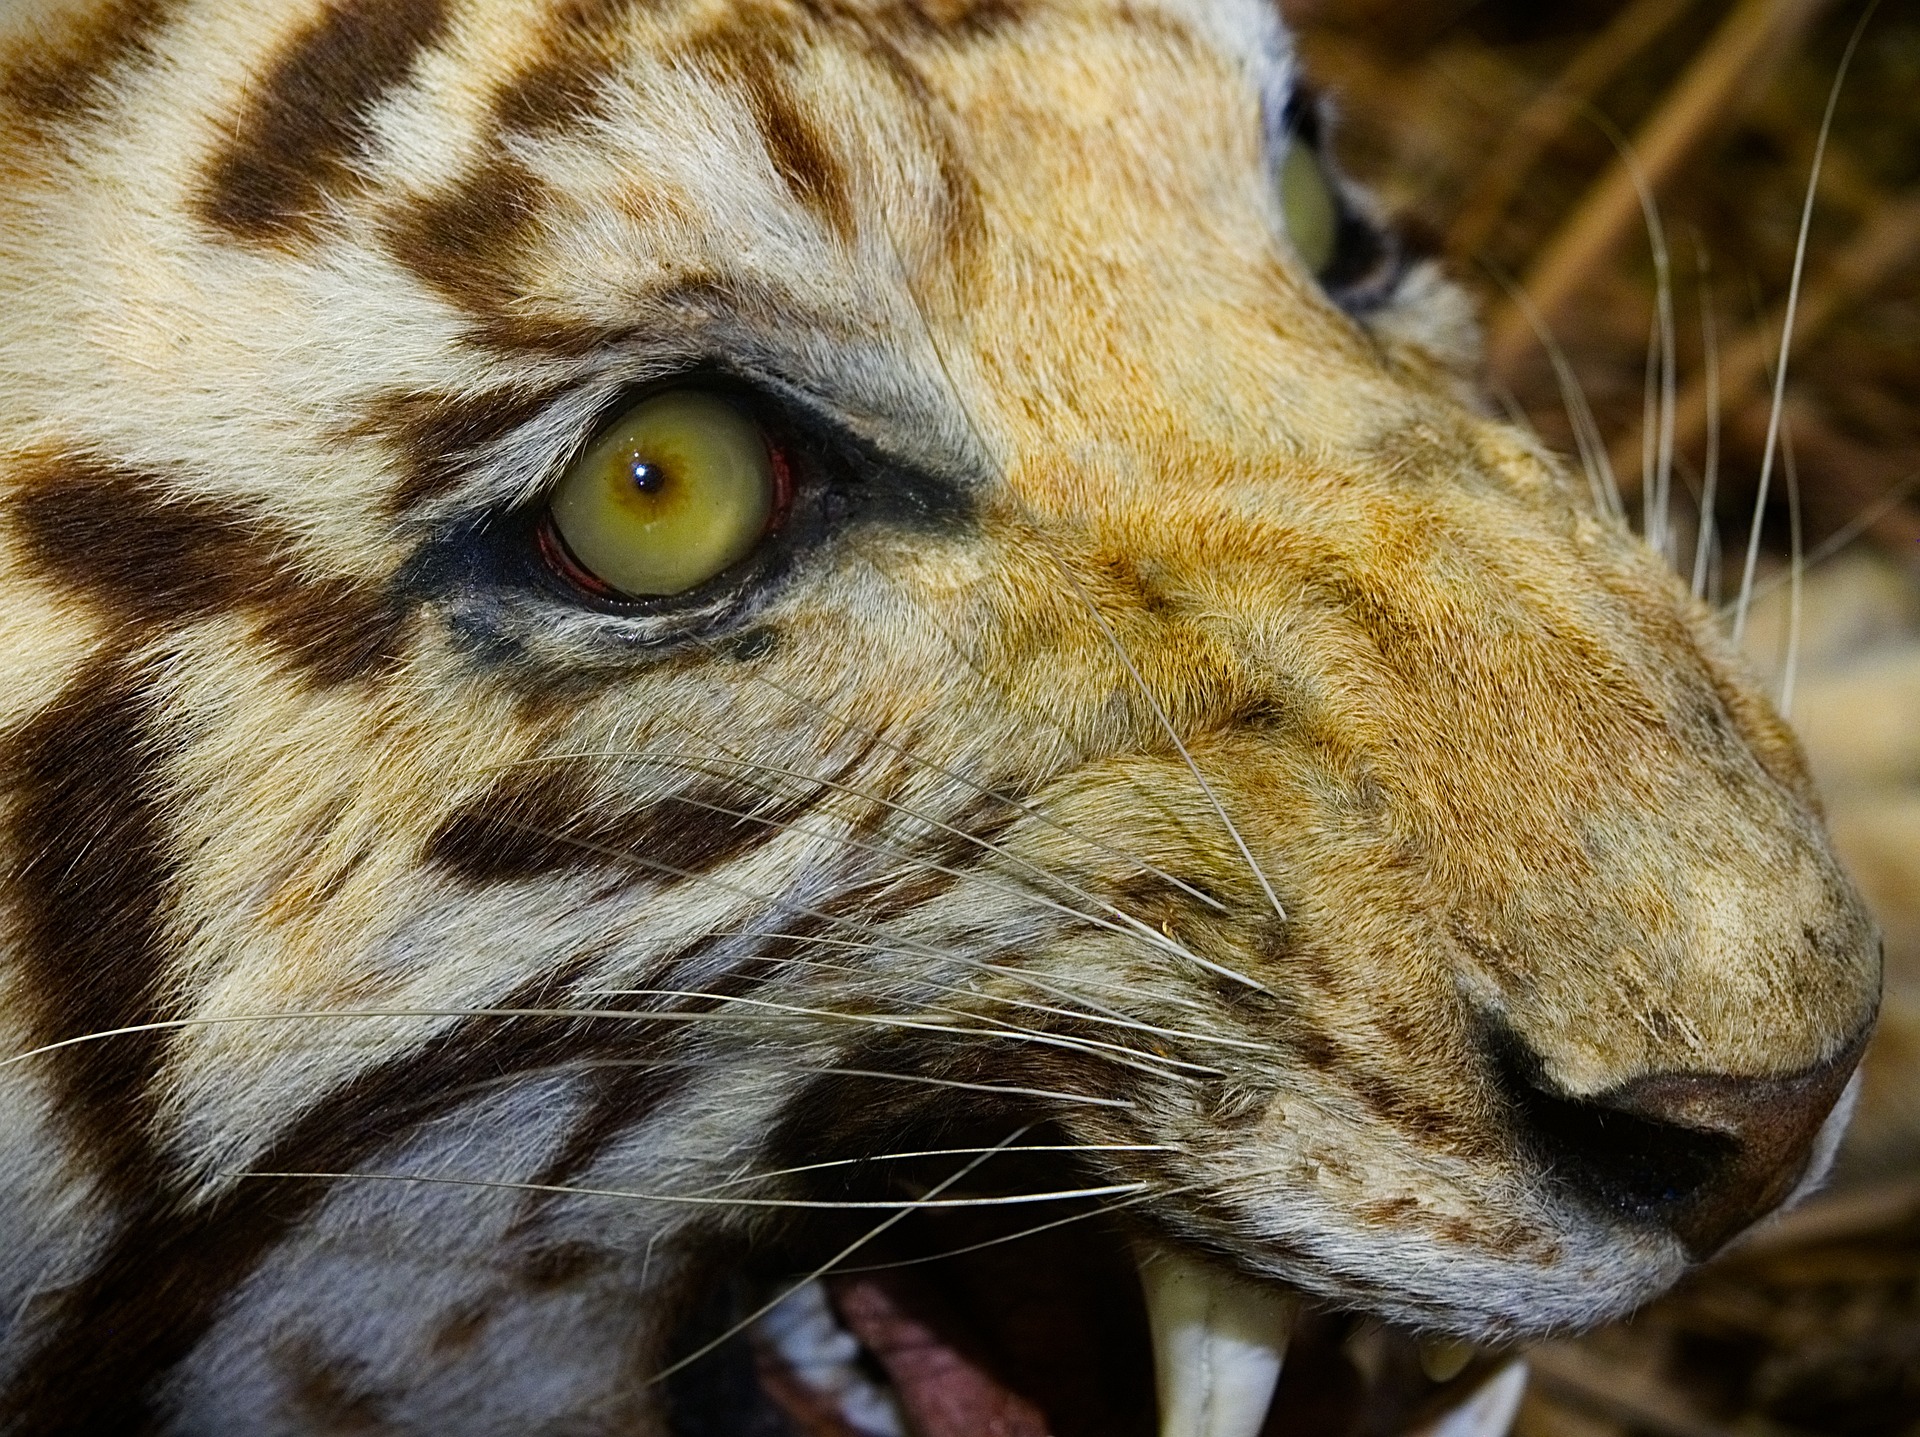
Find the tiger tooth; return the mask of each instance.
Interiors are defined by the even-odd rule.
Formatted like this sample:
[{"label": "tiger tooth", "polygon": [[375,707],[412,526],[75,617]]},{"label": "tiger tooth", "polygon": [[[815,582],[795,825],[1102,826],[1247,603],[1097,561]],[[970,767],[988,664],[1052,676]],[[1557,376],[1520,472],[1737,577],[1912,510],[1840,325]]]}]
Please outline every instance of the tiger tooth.
[{"label": "tiger tooth", "polygon": [[1163,1248],[1142,1252],[1139,1262],[1153,1344],[1161,1437],[1256,1437],[1266,1418],[1298,1310],[1294,1295],[1248,1283]]},{"label": "tiger tooth", "polygon": [[1422,1370],[1431,1381],[1438,1383],[1449,1382],[1465,1368],[1478,1351],[1472,1344],[1444,1339],[1425,1339],[1418,1344],[1419,1359]]}]

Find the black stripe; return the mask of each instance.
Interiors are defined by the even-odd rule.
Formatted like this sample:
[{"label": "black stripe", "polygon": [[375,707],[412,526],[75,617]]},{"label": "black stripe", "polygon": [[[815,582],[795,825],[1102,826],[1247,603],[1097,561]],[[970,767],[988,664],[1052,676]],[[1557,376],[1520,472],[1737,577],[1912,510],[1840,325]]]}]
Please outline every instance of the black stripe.
[{"label": "black stripe", "polygon": [[[152,1022],[158,1018],[169,949],[165,925],[174,890],[159,766],[165,760],[152,695],[126,657],[109,655],[86,665],[59,698],[15,735],[5,762],[16,791],[16,851],[7,886],[20,913],[20,991],[36,1044],[52,1044],[91,1033]],[[60,1116],[97,1175],[122,1199],[139,1198],[150,1187],[157,1165],[146,1138],[147,1090],[160,1062],[163,1042],[151,1033],[76,1045],[47,1057]]]},{"label": "black stripe", "polygon": [[856,219],[844,168],[828,141],[788,91],[798,72],[799,57],[814,36],[771,25],[763,14],[753,13],[722,20],[690,42],[684,56],[740,95],[773,167],[791,194],[831,232],[846,240],[854,234]]},{"label": "black stripe", "polygon": [[248,242],[278,244],[312,237],[325,208],[325,200],[350,181],[354,161],[363,158],[371,136],[371,115],[382,99],[409,76],[420,52],[440,41],[446,26],[447,0],[336,0],[273,65],[245,112],[233,122],[234,141],[215,158],[195,203],[198,216],[211,227]]},{"label": "black stripe", "polygon": [[444,820],[426,844],[426,859],[476,886],[518,881],[551,875],[611,869],[670,885],[686,874],[703,874],[778,836],[782,827],[810,811],[826,792],[770,803],[764,789],[704,779],[677,797],[668,797],[635,810],[615,805],[579,769],[555,766],[510,774]]},{"label": "black stripe", "polygon": [[548,184],[508,155],[497,154],[477,162],[450,190],[405,206],[387,220],[382,239],[393,258],[475,322],[474,339],[498,349],[574,355],[586,353],[620,332],[617,326],[529,312],[523,275],[529,250],[555,200]]},{"label": "black stripe", "polygon": [[161,478],[79,456],[49,457],[23,475],[13,511],[27,555],[45,576],[106,607],[115,623],[147,634],[228,613],[245,611],[259,620],[262,636],[277,653],[316,683],[335,683],[370,676],[398,661],[407,617],[399,603],[379,587],[345,576],[308,577],[298,568],[292,536],[231,498],[218,501],[170,492]]},{"label": "black stripe", "polygon": [[631,42],[624,30],[633,13],[650,5],[653,0],[574,0],[556,10],[547,27],[542,54],[502,88],[493,105],[495,125],[503,131],[542,135],[564,133],[602,113],[602,103]]},{"label": "black stripe", "polygon": [[[156,1383],[204,1337],[226,1299],[291,1231],[310,1218],[332,1184],[305,1180],[244,1183],[201,1210],[182,1216],[167,1194],[150,1194],[88,1278],[54,1296],[53,1337],[0,1398],[0,1425],[12,1432],[70,1437],[123,1437],[156,1431],[160,1422],[151,1405]],[[640,1021],[475,1018],[353,1080],[309,1109],[254,1164],[260,1170],[353,1171],[423,1124],[470,1098],[474,1086],[598,1057],[657,1056],[672,1040]],[[683,1087],[686,1072],[669,1067],[649,1070],[649,1080],[623,1088],[626,1123],[638,1126]],[[544,978],[503,999],[503,1007],[550,1006],[563,985]]]}]

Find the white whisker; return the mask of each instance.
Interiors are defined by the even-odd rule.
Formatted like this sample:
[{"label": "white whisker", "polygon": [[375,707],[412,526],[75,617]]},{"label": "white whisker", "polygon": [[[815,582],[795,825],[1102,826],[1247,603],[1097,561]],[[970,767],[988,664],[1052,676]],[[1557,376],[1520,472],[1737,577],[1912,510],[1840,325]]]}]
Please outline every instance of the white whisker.
[{"label": "white whisker", "polygon": [[[792,1210],[880,1210],[885,1211],[1016,1206],[1141,1192],[1150,1185],[1142,1182],[1042,1192],[946,1199],[922,1198],[859,1200],[726,1197],[478,1178],[452,1175],[286,1170],[244,1170],[219,1174],[229,1179],[359,1181],[452,1186],[565,1196],[606,1198],[667,1205]],[[1024,1149],[983,1149],[987,1154]]]},{"label": "white whisker", "polygon": [[1770,405],[1767,433],[1744,561],[1732,637],[1737,645],[1743,638],[1757,571],[1762,518],[1779,443],[1792,338],[1804,277],[1809,238],[1818,185],[1842,87],[1867,26],[1879,7],[1880,0],[1870,0],[1851,34],[1832,83],[1818,134],[1802,207]]}]

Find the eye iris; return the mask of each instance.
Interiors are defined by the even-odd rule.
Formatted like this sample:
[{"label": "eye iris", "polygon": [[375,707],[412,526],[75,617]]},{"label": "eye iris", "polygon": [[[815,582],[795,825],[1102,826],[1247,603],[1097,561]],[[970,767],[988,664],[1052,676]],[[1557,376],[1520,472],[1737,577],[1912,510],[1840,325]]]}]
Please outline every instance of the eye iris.
[{"label": "eye iris", "polygon": [[748,556],[772,520],[777,494],[773,456],[757,423],[729,398],[701,391],[681,390],[652,396],[631,408],[569,466],[551,500],[550,519],[569,556],[599,584],[631,596],[666,596],[692,589]]},{"label": "eye iris", "polygon": [[1290,142],[1280,168],[1279,190],[1286,227],[1297,253],[1315,275],[1323,275],[1334,259],[1338,241],[1339,209],[1331,182],[1319,159],[1310,146],[1297,140]]}]

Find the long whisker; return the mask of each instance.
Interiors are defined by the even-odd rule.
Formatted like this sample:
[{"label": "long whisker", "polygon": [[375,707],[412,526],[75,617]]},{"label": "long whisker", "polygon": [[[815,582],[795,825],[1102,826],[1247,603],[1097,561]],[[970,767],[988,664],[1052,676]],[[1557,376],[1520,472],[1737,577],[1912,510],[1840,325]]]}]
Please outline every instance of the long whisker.
[{"label": "long whisker", "polygon": [[[1857,540],[1878,521],[1900,505],[1913,493],[1920,490],[1920,470],[1907,475],[1887,489],[1874,503],[1809,551],[1802,566],[1803,571],[1808,571],[1830,560]],[[1775,592],[1789,581],[1790,576],[1776,576],[1756,586],[1752,597],[1756,601]],[[1730,617],[1733,605],[1729,603],[1717,610],[1723,619]]]},{"label": "long whisker", "polygon": [[1198,1189],[1199,1184],[1182,1184],[1171,1187],[1150,1186],[1143,1192],[1125,1197],[1118,1201],[1104,1202],[1086,1211],[1079,1212],[983,1240],[926,1254],[885,1262],[842,1267],[835,1270],[837,1275],[854,1275],[920,1266],[1011,1243],[1075,1223],[1108,1216],[1154,1199],[1162,1199]]},{"label": "long whisker", "polygon": [[[1004,1151],[997,1147],[972,1146],[872,1154],[762,1171],[723,1180],[710,1186],[705,1192],[755,1182],[877,1163],[950,1156],[963,1156]],[[1023,1145],[1009,1151],[1020,1153],[1156,1152],[1181,1150],[1165,1144],[1063,1144]],[[975,1085],[957,1084],[963,1088]]]},{"label": "long whisker", "polygon": [[[635,1010],[577,1007],[458,1007],[337,1010],[296,1010],[192,1016],[96,1030],[45,1043],[0,1059],[0,1069],[65,1049],[119,1037],[248,1023],[491,1018],[718,1025],[730,1021],[748,1024],[776,1021],[777,1014],[723,1011]],[[855,1025],[974,1038],[992,1038],[1036,1043],[1107,1058],[1161,1077],[1181,1076],[1150,1065],[1178,1062],[1134,1049],[998,1025],[984,1026],[945,1024],[885,1014],[792,1007],[790,1013]],[[721,995],[695,992],[696,998],[711,999]],[[1208,1073],[1216,1071],[1199,1065],[1181,1064]]]},{"label": "long whisker", "polygon": [[1719,356],[1707,252],[1703,243],[1696,247],[1702,336],[1702,350],[1707,411],[1704,468],[1690,590],[1696,599],[1705,597],[1708,561],[1714,535],[1721,433]]},{"label": "long whisker", "polygon": [[[1053,556],[1056,565],[1080,599],[1088,613],[1139,690],[1220,820],[1279,918],[1287,922],[1287,915],[1273,886],[1180,737],[1160,701],[1148,685],[1122,643],[1077,576],[1056,549],[1042,536],[1041,541]],[[1268,992],[1264,985],[1245,975],[1202,959],[1207,966],[1258,991]]]},{"label": "long whisker", "polygon": [[[1125,936],[1137,937],[1212,972],[1248,983],[1253,982],[1234,970],[1198,954],[1163,931],[1154,928],[1116,906],[1097,899],[1093,900],[1112,911],[1124,928],[1026,889],[1007,889],[1085,922]],[[504,816],[499,821],[505,826],[691,880],[699,881],[757,900],[758,896],[706,873],[685,869],[641,854],[626,852],[576,835],[525,824]],[[741,819],[789,829],[833,842],[858,847],[955,876],[987,881],[982,875],[969,875],[929,860],[841,837],[821,834],[815,829],[799,829],[790,821],[783,821],[675,794],[671,799]],[[860,931],[874,931],[854,920],[802,906],[792,910]],[[941,958],[948,956],[930,949],[922,949],[929,956]]]},{"label": "long whisker", "polygon": [[[1080,1006],[1089,1012],[1124,1021],[1133,1021],[1124,1013],[1094,1001],[1078,988],[1087,987],[1131,997],[1137,996],[1136,990],[1077,974],[1071,983],[1022,968],[956,953],[948,958],[981,973],[1014,980]],[[787,943],[830,947],[882,955],[900,954],[903,950],[879,942],[791,932],[779,929],[761,930],[738,929],[715,933],[715,937],[755,937]],[[1210,1011],[1202,1004],[1174,996],[1155,994],[1156,1000],[1203,1013]],[[762,953],[756,961],[772,961]]]},{"label": "long whisker", "polygon": [[1118,924],[1051,898],[1027,885],[992,881],[998,876],[957,868],[904,851],[803,826],[796,820],[781,820],[684,795],[670,795],[659,802],[676,802],[742,820],[848,847],[964,881],[974,882],[1040,905],[1074,919],[1125,936],[1136,936],[1183,958],[1207,966],[1213,966],[1165,934],[1111,904],[1094,898],[1096,904],[1110,910],[1122,921]]},{"label": "long whisker", "polygon": [[1034,1126],[1030,1124],[1015,1130],[998,1148],[980,1155],[935,1186],[915,1204],[892,1214],[842,1249],[825,1263],[733,1324],[726,1330],[691,1353],[657,1372],[648,1380],[648,1385],[657,1384],[713,1351],[752,1325],[795,1292],[823,1276],[847,1258],[978,1169],[996,1155],[1019,1141]]},{"label": "long whisker", "polygon": [[[792,1210],[903,1210],[1002,1207],[1142,1192],[1150,1184],[1143,1182],[1104,1185],[1090,1188],[946,1199],[924,1198],[860,1200],[727,1197],[489,1179],[449,1175],[335,1171],[243,1170],[220,1174],[229,1179],[358,1181],[450,1186],[567,1196],[595,1197],[669,1205]],[[989,1156],[1009,1149],[980,1149]]]},{"label": "long whisker", "polygon": [[1790,424],[1782,430],[1782,459],[1787,491],[1790,527],[1789,602],[1786,648],[1778,710],[1783,718],[1791,718],[1802,638],[1804,555],[1801,497]]},{"label": "long whisker", "polygon": [[1757,569],[1762,518],[1780,437],[1791,344],[1804,275],[1811,225],[1818,185],[1842,87],[1867,26],[1879,8],[1880,0],[1870,0],[1849,38],[1828,94],[1804,197],[1774,379],[1763,457],[1750,526],[1732,637],[1736,645],[1743,639]]},{"label": "long whisker", "polygon": [[[1097,1022],[1147,1034],[1257,1052],[1270,1052],[1270,1046],[1249,1040],[1164,1027],[1121,1015],[1098,1014],[1078,1008],[1063,1008],[1004,995],[987,994],[966,986],[913,978],[912,986],[931,987],[944,992],[993,999],[1005,1006],[1050,1015]],[[849,965],[797,958],[789,955],[754,955],[750,961],[842,973],[869,982],[872,977],[871,971]],[[588,996],[640,996],[652,991],[613,988],[589,990]],[[1009,971],[976,960],[970,966],[998,975]]]},{"label": "long whisker", "polygon": [[[981,1037],[1010,1037],[1041,1045],[1101,1055],[1131,1067],[1169,1077],[1152,1065],[1157,1064],[1205,1075],[1220,1076],[1218,1069],[1093,1039],[1073,1037],[997,1022],[992,1027],[964,1029],[946,1028],[942,1031],[963,1031]],[[631,989],[627,990],[605,990],[609,996],[678,998],[716,1001],[777,1013],[831,1019],[846,1016],[835,1010],[813,1008],[753,996],[666,989]],[[935,1005],[927,1005],[927,1011],[965,1018],[973,1015]],[[861,1014],[860,1019],[884,1026],[893,1021],[882,1015]],[[915,1020],[898,1020],[900,1027],[915,1027]]]},{"label": "long whisker", "polygon": [[[1124,1101],[1088,1094],[1004,1084],[970,1082],[914,1073],[820,1065],[756,1067],[754,1071],[769,1076],[845,1076],[908,1084],[1112,1108],[1129,1106]],[[446,1097],[459,1097],[543,1077],[563,1076],[606,1070],[689,1071],[738,1070],[739,1058],[696,1058],[654,1059],[586,1058],[516,1070],[447,1090]]]},{"label": "long whisker", "polygon": [[1669,526],[1674,435],[1676,365],[1670,253],[1654,190],[1630,139],[1604,113],[1589,105],[1584,110],[1612,143],[1636,192],[1655,268],[1656,288],[1655,319],[1650,333],[1642,430],[1642,482],[1643,528],[1649,544],[1671,562]]},{"label": "long whisker", "polygon": [[1482,266],[1507,294],[1516,311],[1526,320],[1550,362],[1596,510],[1624,525],[1627,521],[1625,505],[1607,447],[1577,373],[1544,316],[1520,284],[1501,267],[1483,258]]},{"label": "long whisker", "polygon": [[[886,737],[880,731],[839,714],[820,701],[793,690],[764,673],[749,670],[747,677],[768,687],[848,731],[860,736],[920,767],[963,786],[981,796],[997,802],[1076,841],[1163,880],[1220,912],[1228,911],[1223,903],[1161,868],[1129,852],[1070,829],[1050,815],[999,790],[918,753]],[[706,742],[718,744],[714,739],[695,733]]]}]

